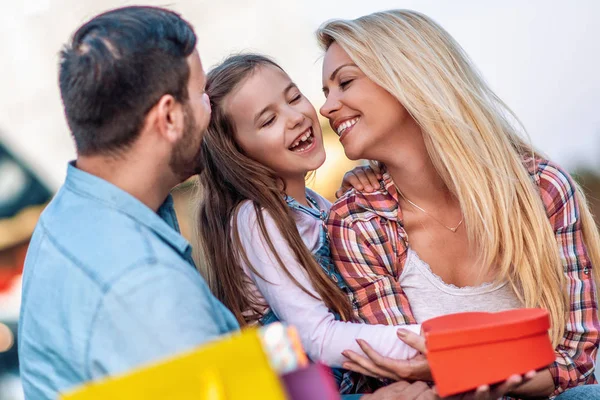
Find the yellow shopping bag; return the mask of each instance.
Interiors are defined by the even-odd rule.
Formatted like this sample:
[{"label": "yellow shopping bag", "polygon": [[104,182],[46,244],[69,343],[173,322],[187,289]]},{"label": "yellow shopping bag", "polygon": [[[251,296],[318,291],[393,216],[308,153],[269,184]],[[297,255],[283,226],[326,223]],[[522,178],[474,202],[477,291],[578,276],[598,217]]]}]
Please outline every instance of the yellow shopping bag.
[{"label": "yellow shopping bag", "polygon": [[61,400],[133,400],[131,399],[158,400],[174,399],[181,400],[246,400],[253,399],[276,400],[286,400],[285,392],[276,373],[272,369],[264,352],[256,329],[249,329],[242,332],[207,344],[196,350],[151,366],[142,367],[124,375],[86,384],[61,396]]}]

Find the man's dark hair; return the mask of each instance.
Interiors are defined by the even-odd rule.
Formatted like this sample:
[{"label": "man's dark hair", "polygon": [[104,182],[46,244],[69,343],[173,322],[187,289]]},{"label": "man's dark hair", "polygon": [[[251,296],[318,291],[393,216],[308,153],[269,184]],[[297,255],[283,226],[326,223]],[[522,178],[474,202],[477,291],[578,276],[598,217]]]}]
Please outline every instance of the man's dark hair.
[{"label": "man's dark hair", "polygon": [[132,6],[109,11],[95,17],[78,29],[60,54],[59,84],[66,117],[80,155],[113,153],[127,148],[137,137],[143,125],[146,115],[164,94],[172,94],[177,101],[184,102],[188,99],[187,86],[190,73],[186,58],[193,53],[196,45],[196,36],[190,24],[174,12],[156,7]]}]

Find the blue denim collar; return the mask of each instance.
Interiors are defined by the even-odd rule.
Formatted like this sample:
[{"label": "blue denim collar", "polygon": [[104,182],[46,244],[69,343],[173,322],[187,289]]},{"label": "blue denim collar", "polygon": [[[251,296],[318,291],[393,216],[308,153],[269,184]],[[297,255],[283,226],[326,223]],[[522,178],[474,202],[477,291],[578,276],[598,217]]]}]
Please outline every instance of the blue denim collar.
[{"label": "blue denim collar", "polygon": [[308,207],[298,202],[297,200],[290,196],[286,195],[285,198],[287,204],[290,208],[302,211],[317,218],[321,218],[322,211],[317,208],[319,208],[317,202],[312,198],[308,190],[305,193],[307,200],[315,205],[316,209],[312,207]]},{"label": "blue denim collar", "polygon": [[180,234],[172,197],[169,195],[156,213],[136,198],[128,193],[105,180],[81,170],[75,166],[75,160],[68,163],[65,187],[86,197],[96,201],[127,215],[139,224],[146,226],[183,255],[189,254],[191,247],[185,238]]}]

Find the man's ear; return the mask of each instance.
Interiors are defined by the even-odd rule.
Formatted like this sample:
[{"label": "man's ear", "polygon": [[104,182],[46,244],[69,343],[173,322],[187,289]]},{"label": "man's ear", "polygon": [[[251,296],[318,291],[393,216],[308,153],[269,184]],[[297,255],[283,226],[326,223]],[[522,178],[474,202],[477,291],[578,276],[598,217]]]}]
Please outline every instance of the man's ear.
[{"label": "man's ear", "polygon": [[150,112],[154,114],[155,124],[158,132],[162,136],[169,142],[174,143],[178,141],[183,136],[185,123],[184,120],[184,110],[183,105],[179,102],[171,95],[167,94],[162,96]]}]

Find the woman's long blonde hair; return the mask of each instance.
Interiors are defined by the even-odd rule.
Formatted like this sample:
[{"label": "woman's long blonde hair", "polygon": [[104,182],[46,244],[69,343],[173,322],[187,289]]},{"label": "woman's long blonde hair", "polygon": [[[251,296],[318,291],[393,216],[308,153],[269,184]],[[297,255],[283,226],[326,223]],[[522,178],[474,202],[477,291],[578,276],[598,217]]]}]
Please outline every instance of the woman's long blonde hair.
[{"label": "woman's long blonde hair", "polygon": [[[497,280],[508,280],[514,291],[526,307],[542,307],[549,311],[552,323],[551,337],[555,346],[559,343],[568,320],[569,307],[564,290],[566,281],[555,235],[537,187],[524,165],[524,159],[537,157],[532,147],[519,136],[520,123],[512,112],[486,84],[460,45],[438,24],[426,16],[410,10],[393,10],[375,13],[352,20],[334,20],[325,23],[317,32],[318,39],[325,52],[335,41],[371,80],[395,96],[421,127],[427,150],[437,171],[449,189],[458,198],[463,213],[470,244],[479,249],[481,264],[495,268]],[[586,248],[594,267],[600,266],[600,237],[582,191],[577,185],[575,196],[580,209],[580,217]],[[593,267],[596,282],[598,282],[598,271]]]}]

